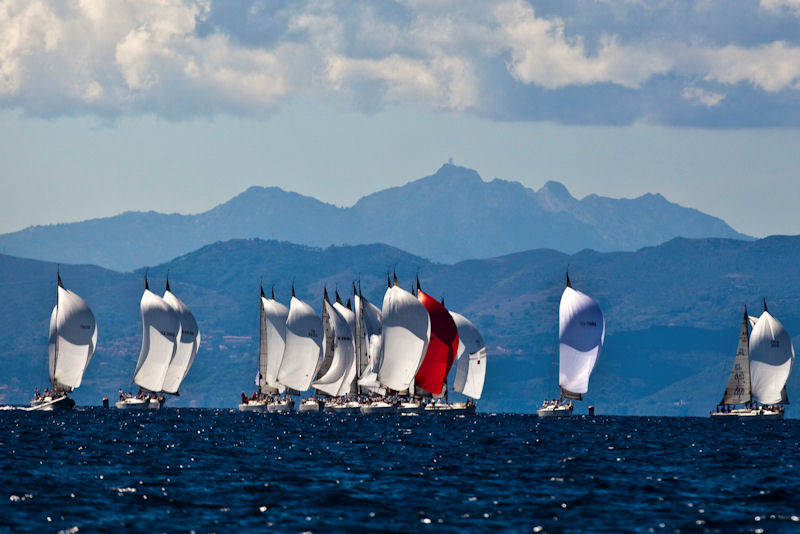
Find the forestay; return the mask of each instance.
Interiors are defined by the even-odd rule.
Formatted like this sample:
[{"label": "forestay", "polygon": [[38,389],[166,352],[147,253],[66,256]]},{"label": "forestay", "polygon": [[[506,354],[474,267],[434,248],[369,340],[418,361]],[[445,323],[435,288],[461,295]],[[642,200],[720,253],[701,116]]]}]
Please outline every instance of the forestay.
[{"label": "forestay", "polygon": [[484,385],[486,369],[486,348],[483,338],[472,322],[462,315],[451,311],[451,315],[457,327],[459,336],[459,350],[461,354],[456,365],[456,373],[453,387],[454,391],[461,393],[474,399],[480,399]]},{"label": "forestay", "polygon": [[178,393],[179,387],[192,365],[198,351],[201,339],[197,323],[193,315],[187,306],[171,292],[167,281],[167,287],[163,299],[166,304],[173,309],[177,316],[180,324],[180,333],[177,344],[175,354],[170,363],[165,376],[162,391],[174,394]]},{"label": "forestay", "polygon": [[147,391],[158,392],[162,390],[167,370],[176,352],[178,335],[180,334],[180,322],[177,314],[162,298],[149,290],[147,285],[140,302],[143,329],[141,350],[134,375],[134,382]]},{"label": "forestay", "polygon": [[791,371],[794,355],[794,350],[789,335],[781,323],[765,310],[756,323],[751,334],[749,343],[751,392],[756,399],[763,404],[776,404],[782,402],[782,391]]},{"label": "forestay", "polygon": [[378,380],[383,386],[398,391],[408,388],[418,369],[427,348],[430,332],[430,319],[424,306],[410,293],[399,287],[395,280],[395,285],[388,289],[384,298],[382,311],[383,353],[378,372]]},{"label": "forestay", "polygon": [[751,398],[750,387],[750,366],[749,343],[749,322],[746,310],[743,319],[735,358],[733,366],[721,404],[742,404],[750,402]]},{"label": "forestay", "polygon": [[49,366],[50,382],[59,389],[71,390],[80,386],[84,372],[96,348],[97,336],[96,322],[93,313],[83,299],[76,294],[64,288],[59,275],[57,291],[57,303],[51,314],[49,329]]},{"label": "forestay", "polygon": [[320,363],[322,354],[322,322],[320,318],[309,305],[293,296],[290,303],[289,312],[286,325],[285,349],[277,377],[279,383],[297,391],[304,391],[308,389]]},{"label": "forestay", "polygon": [[592,298],[568,285],[562,295],[559,308],[559,384],[564,396],[576,398],[587,392],[589,379],[600,353],[604,339],[605,327],[603,315],[598,305]]}]

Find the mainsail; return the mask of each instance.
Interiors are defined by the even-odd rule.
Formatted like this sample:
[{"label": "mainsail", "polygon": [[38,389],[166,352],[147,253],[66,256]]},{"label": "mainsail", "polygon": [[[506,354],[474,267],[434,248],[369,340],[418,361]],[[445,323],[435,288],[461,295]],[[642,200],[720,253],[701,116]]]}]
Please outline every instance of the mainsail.
[{"label": "mainsail", "polygon": [[484,385],[486,369],[486,348],[483,338],[472,322],[462,315],[451,311],[451,315],[457,327],[459,336],[459,349],[462,353],[458,359],[453,387],[454,391],[461,393],[474,399],[480,399]]},{"label": "mainsail", "polygon": [[383,352],[378,373],[379,382],[385,387],[398,391],[405,390],[410,385],[426,351],[431,329],[428,313],[422,303],[410,293],[400,288],[395,277],[393,286],[388,289],[384,297],[382,312]]},{"label": "mainsail", "polygon": [[604,339],[605,327],[603,315],[597,303],[589,296],[572,288],[567,275],[567,286],[562,295],[559,308],[559,383],[563,397],[580,399],[582,394],[587,392],[589,379],[600,353]]},{"label": "mainsail", "polygon": [[49,374],[51,384],[57,388],[70,391],[80,386],[84,372],[96,348],[97,336],[96,322],[92,312],[83,299],[76,294],[64,288],[59,274],[58,276],[57,302],[51,314],[49,330]]},{"label": "mainsail", "polygon": [[289,309],[275,299],[274,288],[271,294],[271,298],[267,299],[262,287],[260,301],[260,326],[259,349],[259,371],[257,384],[261,393],[278,393],[281,387],[277,378],[284,352],[286,336],[286,325],[289,313]]},{"label": "mainsail", "polygon": [[175,354],[177,346],[177,340],[180,333],[180,321],[177,314],[161,297],[150,291],[146,280],[145,289],[140,302],[143,329],[141,350],[134,375],[134,383],[146,390],[153,392],[158,392],[162,390],[167,370]]},{"label": "mainsail", "polygon": [[165,293],[163,299],[166,304],[174,310],[178,317],[180,324],[180,332],[175,353],[165,375],[162,391],[173,394],[177,394],[181,383],[192,366],[200,344],[201,338],[197,323],[193,315],[186,305],[170,291],[169,280],[167,279]]},{"label": "mainsail", "polygon": [[456,356],[459,341],[458,330],[452,317],[444,305],[423,291],[417,282],[417,297],[429,314],[431,326],[430,331],[430,338],[425,355],[414,378],[414,387],[423,389],[434,395],[440,395],[444,390],[446,380]]},{"label": "mainsail", "polygon": [[749,321],[746,309],[745,310],[735,358],[733,366],[726,388],[724,395],[720,404],[727,405],[744,404],[750,402],[751,398],[750,383],[750,364],[749,341]]},{"label": "mainsail", "polygon": [[317,370],[322,356],[322,322],[311,306],[295,297],[293,289],[286,326],[286,342],[283,356],[277,377],[277,381],[289,388],[299,391],[304,391],[308,389]]},{"label": "mainsail", "polygon": [[[329,317],[330,325],[330,332],[326,331],[326,351],[331,347],[330,365],[312,385],[315,389],[332,396],[339,396],[345,380],[354,362],[354,351],[353,336],[351,328],[344,316],[324,298],[323,303],[325,314]],[[332,336],[332,344],[327,343],[328,335]]]},{"label": "mainsail", "polygon": [[354,305],[356,318],[357,366],[358,385],[369,391],[376,392],[381,390],[377,374],[380,364],[382,329],[382,323],[381,310],[371,303],[359,293],[354,293]]},{"label": "mainsail", "polygon": [[782,392],[791,371],[794,355],[794,350],[789,335],[781,323],[768,312],[765,304],[765,310],[756,323],[751,334],[749,343],[751,392],[756,399],[763,404],[780,404],[784,397]]}]

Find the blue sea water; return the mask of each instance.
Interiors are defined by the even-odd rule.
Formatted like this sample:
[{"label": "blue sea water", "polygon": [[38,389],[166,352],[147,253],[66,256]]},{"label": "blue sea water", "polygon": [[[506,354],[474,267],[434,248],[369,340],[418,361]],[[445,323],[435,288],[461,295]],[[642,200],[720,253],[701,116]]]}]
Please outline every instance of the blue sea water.
[{"label": "blue sea water", "polygon": [[223,410],[175,409],[138,413],[82,407],[62,415],[0,410],[0,530],[19,532],[252,532],[496,532],[800,532],[800,421],[723,421],[694,418],[584,417],[546,421],[527,415],[338,416],[325,414],[257,414]]}]

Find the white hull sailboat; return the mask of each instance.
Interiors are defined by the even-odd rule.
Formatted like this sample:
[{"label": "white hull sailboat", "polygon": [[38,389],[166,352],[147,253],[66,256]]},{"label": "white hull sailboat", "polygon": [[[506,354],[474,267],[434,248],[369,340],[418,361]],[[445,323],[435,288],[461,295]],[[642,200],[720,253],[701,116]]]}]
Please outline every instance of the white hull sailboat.
[{"label": "white hull sailboat", "polygon": [[538,417],[565,417],[573,414],[573,400],[580,400],[588,390],[589,379],[599,357],[604,339],[605,325],[603,314],[598,304],[589,296],[572,288],[567,272],[566,285],[559,304],[559,385],[561,393],[560,400],[545,401],[537,411]]},{"label": "white hull sailboat", "polygon": [[82,377],[96,348],[97,338],[97,330],[95,318],[85,301],[75,293],[65,289],[59,273],[57,277],[57,297],[56,304],[51,314],[49,329],[49,377],[52,390],[47,389],[44,395],[39,395],[38,390],[35,397],[30,403],[29,411],[61,411],[70,409],[75,406],[74,400],[68,397],[68,393],[81,385]]},{"label": "white hull sailboat", "polygon": [[[789,403],[785,387],[794,360],[794,350],[789,335],[781,323],[769,313],[764,299],[764,312],[757,320],[748,316],[745,309],[736,356],[723,399],[710,416],[717,419],[733,418],[767,420],[780,420],[784,418],[784,405]],[[753,324],[752,334],[747,328]]]}]

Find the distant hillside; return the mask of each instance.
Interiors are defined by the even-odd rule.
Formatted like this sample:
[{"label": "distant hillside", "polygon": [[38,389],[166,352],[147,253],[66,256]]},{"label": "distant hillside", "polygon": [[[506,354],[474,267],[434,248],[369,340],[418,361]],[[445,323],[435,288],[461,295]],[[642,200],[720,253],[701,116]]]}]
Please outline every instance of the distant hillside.
[{"label": "distant hillside", "polygon": [[[800,262],[800,237],[773,237],[752,242],[721,239],[678,239],[634,252],[601,253],[586,251],[571,255],[545,249],[448,265],[436,264],[385,245],[318,248],[252,239],[216,243],[149,269],[151,288],[161,289],[168,269],[173,290],[193,309],[204,339],[197,361],[173,405],[233,406],[240,391],[251,391],[257,361],[258,286],[261,279],[267,291],[274,283],[277,298],[287,303],[293,279],[299,296],[320,307],[323,285],[349,298],[353,281],[360,277],[367,298],[381,305],[387,269],[397,269],[402,285],[409,288],[418,270],[424,288],[436,297],[444,297],[448,307],[472,317],[485,336],[489,353],[486,388],[481,410],[532,412],[543,397],[556,395],[557,308],[568,264],[574,287],[595,296],[606,314],[607,341],[583,405],[595,404],[602,413],[633,414],[702,415],[720,399],[732,364],[743,305],[747,304],[752,314],[760,313],[760,298],[766,297],[771,311],[800,342],[800,278],[788,276]],[[24,402],[34,386],[46,384],[47,322],[54,299],[56,265],[0,255],[0,301],[4,302],[0,332],[0,402]],[[79,403],[96,404],[101,396],[129,386],[139,348],[141,329],[138,305],[145,271],[122,274],[90,266],[61,265],[64,283],[84,297],[96,313],[99,329],[99,349],[86,374],[85,385],[75,394]],[[800,399],[800,378],[797,372],[789,380],[789,398]]]},{"label": "distant hillside", "polygon": [[549,182],[537,192],[518,183],[496,179],[485,183],[475,171],[447,164],[431,176],[366,196],[349,208],[342,208],[274,187],[253,187],[209,211],[195,215],[128,212],[117,216],[75,223],[30,227],[18,232],[0,235],[1,253],[64,263],[91,263],[122,271],[163,262],[214,242],[240,238],[273,239],[324,247],[334,244],[385,243],[438,262],[451,262],[474,258],[486,258],[530,249],[549,248],[571,253],[587,248],[601,251],[634,250],[644,246],[657,245],[675,237],[719,237],[747,239],[719,219],[667,201],[660,195],[649,194],[635,199],[613,199],[591,195],[581,200],[573,198],[562,184]]}]

